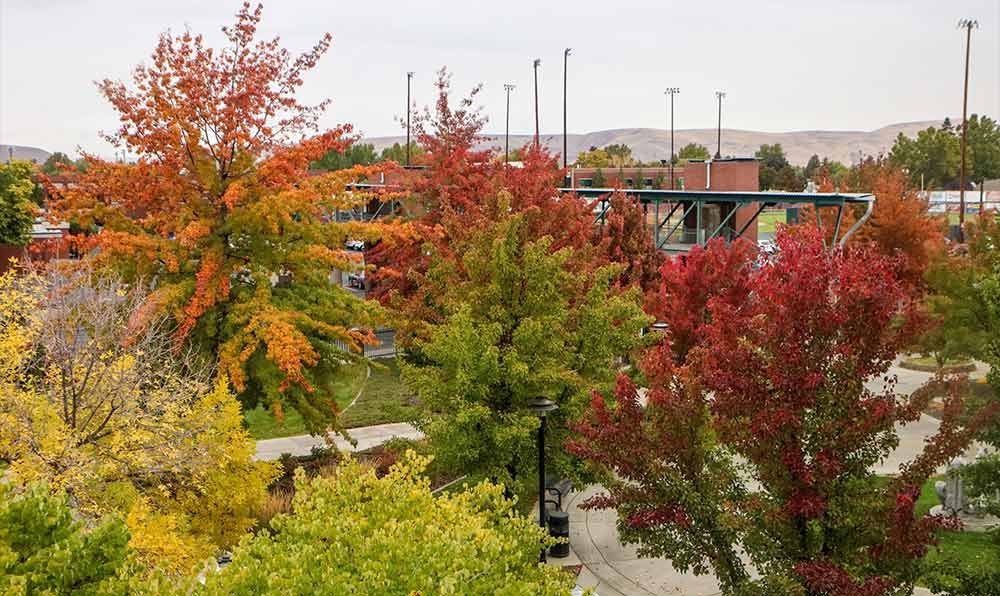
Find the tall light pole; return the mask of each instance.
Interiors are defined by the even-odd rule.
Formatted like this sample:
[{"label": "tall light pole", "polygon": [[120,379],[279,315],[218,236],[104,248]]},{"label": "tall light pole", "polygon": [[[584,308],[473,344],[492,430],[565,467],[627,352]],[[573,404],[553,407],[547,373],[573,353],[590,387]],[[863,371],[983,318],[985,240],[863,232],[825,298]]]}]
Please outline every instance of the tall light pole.
[{"label": "tall light pole", "polygon": [[411,102],[411,82],[414,72],[410,71],[407,74],[407,94],[406,117],[406,136],[405,165],[410,166],[411,151],[410,130]]},{"label": "tall light pole", "polygon": [[539,127],[538,94],[538,67],[540,66],[541,60],[536,58],[533,62],[534,74],[535,119],[535,132],[534,141],[536,148],[539,146]]},{"label": "tall light pole", "polygon": [[967,36],[966,47],[962,122],[961,153],[960,178],[960,203],[959,226],[959,241],[964,243],[965,197],[966,162],[967,136],[967,110],[971,33],[972,29],[978,27],[978,21],[971,19],[961,19],[958,25],[959,28],[965,28]]},{"label": "tall light pole", "polygon": [[564,51],[564,97],[563,140],[563,168],[567,169],[567,145],[567,97],[568,83],[567,85],[568,57],[571,52],[571,48],[566,48]]},{"label": "tall light pole", "polygon": [[512,84],[504,84],[504,88],[506,92],[506,117],[505,140],[505,163],[508,163],[510,151],[509,148],[509,126],[510,104],[510,93],[514,90],[516,86]]},{"label": "tall light pole", "polygon": [[717,138],[717,151],[715,155],[715,159],[721,159],[721,126],[722,104],[722,100],[726,97],[726,93],[722,91],[717,91],[716,94],[718,101],[718,115]]},{"label": "tall light pole", "polygon": [[671,87],[666,90],[664,94],[669,95],[670,113],[670,152],[669,156],[670,164],[670,172],[671,190],[674,190],[674,167],[676,159],[675,160],[674,137],[674,95],[680,92],[679,88]]},{"label": "tall light pole", "polygon": [[[544,397],[535,397],[528,405],[529,410],[540,419],[540,423],[537,436],[539,484],[539,524],[544,531],[546,528],[545,495],[545,474],[544,441],[547,415],[557,409],[559,405]],[[540,552],[539,560],[544,563],[546,559],[546,552],[543,547]]]}]

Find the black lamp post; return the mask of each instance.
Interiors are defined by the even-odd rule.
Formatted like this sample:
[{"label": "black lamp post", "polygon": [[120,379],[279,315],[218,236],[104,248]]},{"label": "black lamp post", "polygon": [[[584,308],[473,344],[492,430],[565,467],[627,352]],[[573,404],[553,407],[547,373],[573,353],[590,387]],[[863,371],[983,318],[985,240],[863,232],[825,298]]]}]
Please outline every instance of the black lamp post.
[{"label": "black lamp post", "polygon": [[[528,405],[529,410],[540,419],[540,423],[537,436],[539,484],[539,524],[544,531],[546,528],[545,497],[545,474],[544,441],[547,414],[558,409],[558,405],[545,397],[540,396],[533,399]],[[540,562],[546,562],[546,551],[542,547],[539,558]]]}]

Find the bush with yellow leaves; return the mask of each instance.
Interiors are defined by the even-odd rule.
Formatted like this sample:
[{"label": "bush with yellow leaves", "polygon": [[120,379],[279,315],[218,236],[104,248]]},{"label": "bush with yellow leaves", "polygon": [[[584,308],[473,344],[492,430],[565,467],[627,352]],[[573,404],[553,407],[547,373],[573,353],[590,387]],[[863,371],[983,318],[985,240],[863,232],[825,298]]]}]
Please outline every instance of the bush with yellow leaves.
[{"label": "bush with yellow leaves", "polygon": [[538,563],[539,548],[554,543],[534,522],[513,512],[512,502],[504,498],[502,487],[485,482],[465,491],[438,496],[432,495],[428,478],[422,474],[429,460],[410,451],[380,479],[374,470],[349,459],[330,476],[307,479],[301,471],[297,475],[293,514],[280,514],[271,523],[274,533],[264,531],[240,544],[229,567],[208,577],[204,587],[194,586],[196,592],[212,594],[367,594],[400,595],[428,594],[534,596],[567,595],[575,579],[561,569]]},{"label": "bush with yellow leaves", "polygon": [[183,573],[221,549],[230,547],[252,528],[267,487],[278,473],[274,465],[252,461],[255,445],[243,427],[240,409],[224,377],[213,380],[211,368],[193,353],[179,351],[164,320],[148,316],[144,290],[84,269],[0,277],[0,458],[10,464],[5,476],[17,486],[43,481],[54,491],[65,491],[75,509],[92,520],[113,512],[125,518],[139,562],[172,573]]}]

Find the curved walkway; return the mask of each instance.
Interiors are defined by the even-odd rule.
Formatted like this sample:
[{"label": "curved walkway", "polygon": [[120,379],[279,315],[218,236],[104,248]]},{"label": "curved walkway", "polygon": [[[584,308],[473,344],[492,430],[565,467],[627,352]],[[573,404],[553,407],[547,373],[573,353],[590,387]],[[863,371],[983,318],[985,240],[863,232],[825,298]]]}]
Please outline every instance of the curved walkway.
[{"label": "curved walkway", "polygon": [[[348,434],[357,442],[353,445],[339,435],[330,432],[329,437],[339,450],[353,452],[360,451],[380,445],[393,438],[419,439],[424,435],[408,423],[391,423],[357,428],[348,430]],[[323,437],[308,435],[296,436],[256,441],[257,450],[254,460],[277,460],[285,453],[298,456],[310,454],[313,448],[327,446],[326,441]]]}]

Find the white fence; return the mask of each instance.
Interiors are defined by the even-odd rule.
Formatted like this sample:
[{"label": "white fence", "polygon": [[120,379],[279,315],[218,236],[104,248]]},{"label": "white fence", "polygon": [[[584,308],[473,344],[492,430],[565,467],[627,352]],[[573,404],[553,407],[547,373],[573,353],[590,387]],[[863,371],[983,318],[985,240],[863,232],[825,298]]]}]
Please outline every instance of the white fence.
[{"label": "white fence", "polygon": [[[922,193],[926,197],[931,207],[931,212],[958,211],[960,203],[960,191],[932,191]],[[965,191],[965,204],[967,213],[978,213],[981,195],[978,190]],[[984,191],[982,195],[983,204],[985,209],[1000,210],[1000,191]]]}]

